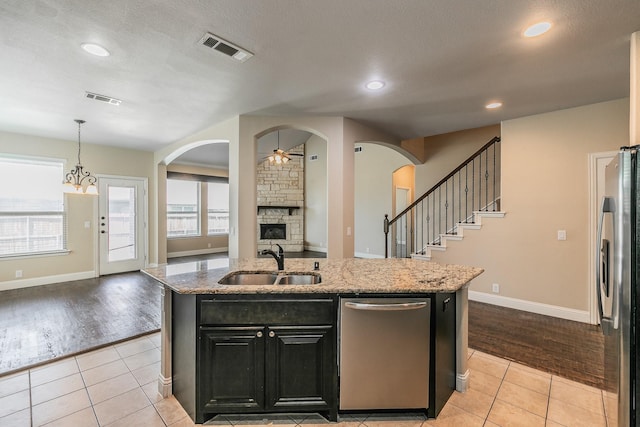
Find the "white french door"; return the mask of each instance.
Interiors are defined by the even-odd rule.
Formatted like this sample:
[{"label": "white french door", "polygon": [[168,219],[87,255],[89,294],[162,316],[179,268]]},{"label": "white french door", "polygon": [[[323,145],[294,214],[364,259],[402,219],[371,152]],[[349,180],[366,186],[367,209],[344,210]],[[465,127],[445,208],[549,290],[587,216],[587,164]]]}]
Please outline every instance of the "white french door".
[{"label": "white french door", "polygon": [[99,177],[99,219],[98,223],[99,237],[99,275],[139,270],[145,267],[147,234],[146,225],[146,188],[147,184],[146,179],[141,178],[107,177]]}]

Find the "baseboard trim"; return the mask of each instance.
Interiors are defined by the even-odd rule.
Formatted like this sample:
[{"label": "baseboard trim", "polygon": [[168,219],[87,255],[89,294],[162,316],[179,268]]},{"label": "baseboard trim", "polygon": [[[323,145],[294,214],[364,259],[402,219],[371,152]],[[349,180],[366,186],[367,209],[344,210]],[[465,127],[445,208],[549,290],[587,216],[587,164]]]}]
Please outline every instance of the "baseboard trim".
[{"label": "baseboard trim", "polygon": [[381,255],[369,253],[355,252],[354,255],[357,258],[364,258],[373,259],[386,258],[382,255]]},{"label": "baseboard trim", "polygon": [[588,311],[579,310],[535,302],[518,299],[469,290],[469,300],[520,310],[553,317],[590,324],[590,315]]},{"label": "baseboard trim", "polygon": [[0,291],[25,288],[58,283],[79,280],[89,279],[97,277],[95,271],[85,271],[81,272],[64,274],[23,279],[0,282]]},{"label": "baseboard trim", "polygon": [[307,246],[305,244],[304,249],[304,250],[309,251],[319,252],[323,253],[327,253],[327,248],[325,247]]},{"label": "baseboard trim", "polygon": [[172,395],[172,378],[165,378],[161,373],[158,378],[158,393],[164,398],[166,398]]},{"label": "baseboard trim", "polygon": [[167,254],[167,258],[174,258],[178,257],[191,256],[211,254],[215,253],[228,252],[228,247],[221,247],[219,248],[211,248],[196,250],[185,251],[175,252],[170,252]]},{"label": "baseboard trim", "polygon": [[467,391],[469,387],[469,381],[470,373],[468,369],[467,370],[464,374],[458,373],[456,376],[456,391],[463,393]]}]

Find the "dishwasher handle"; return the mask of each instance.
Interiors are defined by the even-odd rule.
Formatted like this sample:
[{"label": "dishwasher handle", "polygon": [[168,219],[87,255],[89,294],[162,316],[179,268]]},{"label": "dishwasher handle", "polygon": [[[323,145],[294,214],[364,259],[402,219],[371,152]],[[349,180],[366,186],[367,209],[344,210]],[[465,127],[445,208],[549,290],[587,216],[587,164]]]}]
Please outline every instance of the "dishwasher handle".
[{"label": "dishwasher handle", "polygon": [[351,302],[346,302],[345,307],[357,310],[374,311],[399,311],[414,310],[423,308],[427,306],[427,302],[424,301],[420,302],[415,302],[393,303],[373,303]]}]

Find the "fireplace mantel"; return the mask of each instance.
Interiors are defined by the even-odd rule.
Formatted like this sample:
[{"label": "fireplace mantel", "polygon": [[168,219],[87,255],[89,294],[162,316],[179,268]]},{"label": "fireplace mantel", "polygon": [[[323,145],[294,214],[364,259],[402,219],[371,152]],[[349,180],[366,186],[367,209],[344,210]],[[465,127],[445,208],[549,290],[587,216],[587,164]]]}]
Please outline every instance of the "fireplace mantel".
[{"label": "fireplace mantel", "polygon": [[298,206],[286,206],[266,205],[258,205],[257,208],[257,213],[259,214],[261,209],[279,209],[288,210],[290,216],[291,214],[292,216],[292,210],[296,210],[301,208]]}]

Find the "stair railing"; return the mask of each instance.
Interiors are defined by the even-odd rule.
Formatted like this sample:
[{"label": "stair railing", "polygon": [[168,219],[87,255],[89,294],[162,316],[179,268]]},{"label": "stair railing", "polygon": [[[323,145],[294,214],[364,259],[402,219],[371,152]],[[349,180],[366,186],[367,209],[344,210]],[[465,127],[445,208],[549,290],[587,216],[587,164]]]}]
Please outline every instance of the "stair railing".
[{"label": "stair railing", "polygon": [[428,245],[441,245],[441,235],[457,234],[457,224],[462,223],[474,223],[473,211],[500,211],[500,152],[499,145],[501,138],[496,136],[390,221],[386,213],[383,226],[385,237],[385,257],[410,257],[412,253],[424,254]]}]

